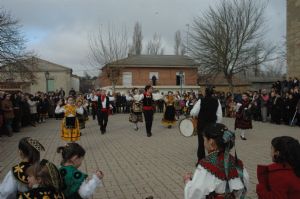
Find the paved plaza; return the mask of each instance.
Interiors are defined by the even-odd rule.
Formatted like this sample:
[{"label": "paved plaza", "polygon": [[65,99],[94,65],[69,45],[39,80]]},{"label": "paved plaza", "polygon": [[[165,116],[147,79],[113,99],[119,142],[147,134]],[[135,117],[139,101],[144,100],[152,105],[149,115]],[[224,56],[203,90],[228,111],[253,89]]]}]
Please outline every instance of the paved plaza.
[{"label": "paved plaza", "polygon": [[[109,199],[143,199],[151,195],[156,199],[182,199],[184,186],[183,179],[184,174],[195,169],[197,142],[197,137],[186,138],[180,135],[177,126],[170,129],[163,127],[160,122],[163,114],[154,114],[153,132],[153,136],[149,138],[146,135],[144,126],[137,131],[133,131],[133,125],[129,123],[127,114],[110,115],[107,133],[101,136],[97,122],[90,119],[87,123],[86,128],[82,131],[83,135],[79,142],[87,151],[83,164],[80,169],[90,175],[99,168],[104,172],[104,187],[98,188],[94,198]],[[270,163],[270,142],[273,137],[284,135],[292,136],[300,140],[300,128],[281,125],[275,125],[267,123],[254,122],[254,129],[247,135],[248,141],[242,141],[237,135],[237,151],[239,158],[243,160],[246,167],[250,175],[250,181],[251,183],[248,198],[257,198],[255,192],[255,186],[257,182],[256,175],[256,168],[257,164]],[[0,137],[0,180],[2,180],[9,169],[19,161],[17,146],[19,139],[25,136],[30,136],[39,140],[45,146],[46,151],[42,153],[42,157],[50,160],[59,165],[61,159],[60,154],[56,154],[56,148],[64,144],[59,137],[60,120],[49,119],[46,123],[41,124],[36,127],[31,127],[23,128],[21,133],[15,133],[13,137]],[[229,128],[233,128],[234,120],[225,118],[224,122]]]}]

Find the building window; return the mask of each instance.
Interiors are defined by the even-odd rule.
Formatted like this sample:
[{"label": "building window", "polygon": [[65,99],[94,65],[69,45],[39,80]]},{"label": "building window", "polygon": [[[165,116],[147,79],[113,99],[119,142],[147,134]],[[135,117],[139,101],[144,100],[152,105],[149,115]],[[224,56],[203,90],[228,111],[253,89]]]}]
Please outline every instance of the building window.
[{"label": "building window", "polygon": [[123,86],[132,86],[132,72],[123,72]]},{"label": "building window", "polygon": [[181,85],[180,82],[181,75],[182,75],[182,85],[186,85],[185,84],[185,74],[183,71],[182,74],[179,73],[181,72],[176,72],[176,85],[179,86]]},{"label": "building window", "polygon": [[154,87],[157,83],[158,78],[159,80],[159,73],[157,72],[149,72],[149,78],[152,83],[152,84]]},{"label": "building window", "polygon": [[47,79],[47,88],[48,86],[47,91],[50,92],[54,92],[55,91],[54,80],[55,79]]}]

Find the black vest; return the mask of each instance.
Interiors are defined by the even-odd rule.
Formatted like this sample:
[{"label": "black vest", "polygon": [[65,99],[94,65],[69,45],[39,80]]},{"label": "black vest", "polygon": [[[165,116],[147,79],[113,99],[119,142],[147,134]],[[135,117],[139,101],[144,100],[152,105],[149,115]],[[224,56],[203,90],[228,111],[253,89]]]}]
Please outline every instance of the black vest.
[{"label": "black vest", "polygon": [[149,96],[144,94],[143,105],[144,106],[152,106],[153,104],[153,99],[152,94]]},{"label": "black vest", "polygon": [[202,99],[201,98],[201,103],[200,110],[198,116],[198,123],[197,125],[198,133],[201,133],[208,124],[212,123],[216,123],[217,119],[216,113],[218,108],[218,100],[212,97],[206,97]]},{"label": "black vest", "polygon": [[[98,108],[98,111],[101,111],[103,107],[102,106],[101,96],[98,96],[98,100],[97,104]],[[104,107],[108,109],[109,107],[109,98],[110,97],[106,96],[106,107]]]}]

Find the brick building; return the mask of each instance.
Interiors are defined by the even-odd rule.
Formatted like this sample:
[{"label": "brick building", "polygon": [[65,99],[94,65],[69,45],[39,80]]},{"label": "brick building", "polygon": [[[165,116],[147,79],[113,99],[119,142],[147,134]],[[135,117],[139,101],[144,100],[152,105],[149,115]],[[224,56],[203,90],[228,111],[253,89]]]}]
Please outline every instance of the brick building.
[{"label": "brick building", "polygon": [[[155,84],[154,88],[162,92],[165,92],[170,90],[175,91],[183,91],[197,90],[200,88],[197,84],[198,74],[198,69],[197,65],[193,60],[186,56],[166,55],[129,55],[128,57],[106,65],[101,69],[102,71],[99,77],[100,87],[104,88],[108,90],[113,90],[112,82],[115,81],[115,92],[125,92],[135,87],[142,88],[147,84],[154,84],[153,79],[155,79]],[[182,76],[182,85],[181,82],[181,78]]]}]

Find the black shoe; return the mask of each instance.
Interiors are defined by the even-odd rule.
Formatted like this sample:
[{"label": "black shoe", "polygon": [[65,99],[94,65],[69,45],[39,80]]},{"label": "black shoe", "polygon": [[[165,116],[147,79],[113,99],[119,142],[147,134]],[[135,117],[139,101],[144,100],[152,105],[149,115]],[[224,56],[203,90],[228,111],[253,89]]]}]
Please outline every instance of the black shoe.
[{"label": "black shoe", "polygon": [[140,128],[136,127],[134,129],[135,131],[139,131],[137,130]]},{"label": "black shoe", "polygon": [[247,140],[246,137],[242,136],[240,136],[242,140]]},{"label": "black shoe", "polygon": [[147,133],[147,137],[151,137],[152,135],[152,133]]},{"label": "black shoe", "polygon": [[170,125],[168,127],[170,130],[172,126]]},{"label": "black shoe", "polygon": [[104,134],[106,132],[102,130],[101,129],[101,134]]}]

